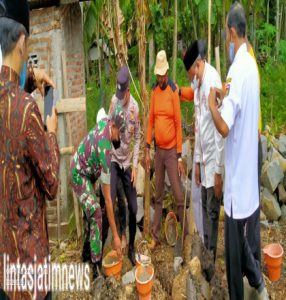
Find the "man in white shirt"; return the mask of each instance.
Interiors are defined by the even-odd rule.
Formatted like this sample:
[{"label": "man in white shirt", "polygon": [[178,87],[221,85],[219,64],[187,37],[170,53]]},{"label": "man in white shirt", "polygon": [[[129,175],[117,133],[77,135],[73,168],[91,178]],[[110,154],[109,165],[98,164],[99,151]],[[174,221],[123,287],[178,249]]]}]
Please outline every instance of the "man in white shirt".
[{"label": "man in white shirt", "polygon": [[225,254],[229,295],[231,299],[244,299],[243,280],[243,274],[247,277],[250,285],[256,289],[258,299],[268,299],[259,261],[254,256],[249,245],[249,238],[246,226],[248,222],[255,222],[257,230],[253,234],[260,238],[260,231],[259,220],[260,210],[258,182],[258,153],[257,149],[258,139],[258,125],[260,98],[258,71],[255,62],[247,50],[247,46],[245,42],[246,24],[245,14],[242,5],[237,2],[231,6],[226,23],[226,43],[231,64],[227,77],[227,89],[220,115],[218,108],[215,89],[211,89],[209,100],[209,105],[216,128],[226,140],[225,145],[225,189],[224,193],[225,223]]},{"label": "man in white shirt", "polygon": [[206,47],[204,41],[200,40],[194,42],[188,49],[184,57],[184,64],[189,76],[193,81],[195,112],[196,123],[195,126],[196,133],[195,148],[195,179],[197,186],[201,186],[203,220],[204,242],[206,248],[212,251],[215,259],[216,255],[218,229],[220,206],[222,195],[223,148],[225,144],[222,137],[215,128],[208,104],[208,98],[211,87],[222,88],[221,80],[217,70],[205,61],[205,52]]}]

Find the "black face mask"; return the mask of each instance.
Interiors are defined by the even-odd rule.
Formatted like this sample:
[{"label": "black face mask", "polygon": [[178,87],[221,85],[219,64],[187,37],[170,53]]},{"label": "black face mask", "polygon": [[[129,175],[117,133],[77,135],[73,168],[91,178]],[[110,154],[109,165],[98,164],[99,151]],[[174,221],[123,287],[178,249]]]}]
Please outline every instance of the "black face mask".
[{"label": "black face mask", "polygon": [[162,83],[164,84],[159,85],[159,86],[161,90],[165,90],[167,86],[167,82]]},{"label": "black face mask", "polygon": [[121,141],[119,140],[112,140],[112,143],[115,150],[116,150],[120,147]]}]

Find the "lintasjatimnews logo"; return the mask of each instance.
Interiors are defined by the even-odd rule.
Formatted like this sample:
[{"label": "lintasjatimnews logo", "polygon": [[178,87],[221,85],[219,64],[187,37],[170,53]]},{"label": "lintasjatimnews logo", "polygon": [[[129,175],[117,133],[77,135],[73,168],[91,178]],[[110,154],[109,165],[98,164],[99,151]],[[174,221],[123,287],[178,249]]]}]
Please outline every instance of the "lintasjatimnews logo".
[{"label": "lintasjatimnews logo", "polygon": [[44,259],[44,263],[37,262],[37,258],[35,255],[34,258],[33,263],[27,264],[21,264],[18,258],[16,263],[10,263],[9,255],[4,254],[3,259],[3,283],[5,292],[22,291],[27,291],[32,292],[35,300],[37,297],[37,292],[60,291],[90,291],[90,268],[89,264],[85,263],[67,264],[51,263],[51,257],[49,256]]}]

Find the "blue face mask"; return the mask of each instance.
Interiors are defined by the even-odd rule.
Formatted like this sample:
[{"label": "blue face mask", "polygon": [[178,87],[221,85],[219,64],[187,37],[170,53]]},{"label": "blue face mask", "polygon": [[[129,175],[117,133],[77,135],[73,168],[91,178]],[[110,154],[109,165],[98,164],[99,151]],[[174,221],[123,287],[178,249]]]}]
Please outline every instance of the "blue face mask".
[{"label": "blue face mask", "polygon": [[22,89],[24,89],[26,80],[26,72],[27,66],[26,62],[25,62],[22,69],[20,73],[20,85]]},{"label": "blue face mask", "polygon": [[234,43],[232,42],[230,42],[229,47],[229,53],[230,63],[232,64],[233,61],[235,56],[234,49]]}]

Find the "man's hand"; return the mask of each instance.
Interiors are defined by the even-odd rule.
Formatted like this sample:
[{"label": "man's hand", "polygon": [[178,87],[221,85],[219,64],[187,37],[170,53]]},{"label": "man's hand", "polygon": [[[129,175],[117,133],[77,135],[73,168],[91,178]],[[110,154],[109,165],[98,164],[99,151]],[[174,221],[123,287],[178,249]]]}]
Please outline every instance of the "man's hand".
[{"label": "man's hand", "polygon": [[145,162],[146,170],[149,174],[150,168],[150,150],[151,149],[147,148],[145,150]]},{"label": "man's hand", "polygon": [[52,116],[47,115],[47,122],[46,120],[47,125],[47,129],[49,133],[52,133],[57,134],[58,123],[58,119],[57,114],[55,107],[53,107],[52,112]]},{"label": "man's hand", "polygon": [[133,188],[137,187],[136,186],[137,174],[137,170],[134,166],[132,169],[131,180],[132,184],[133,182]]},{"label": "man's hand", "polygon": [[209,96],[208,98],[209,104],[209,108],[211,112],[214,110],[218,109],[219,105],[219,103],[217,101],[217,93],[215,88],[211,87],[210,90]]},{"label": "man's hand", "polygon": [[113,247],[114,249],[117,253],[119,260],[122,260],[122,256],[121,241],[118,235],[116,235],[113,240]]},{"label": "man's hand", "polygon": [[36,86],[39,90],[42,96],[44,96],[44,89],[46,85],[52,86],[55,90],[55,84],[53,81],[47,74],[43,69],[34,68],[33,71],[34,71],[35,81]]},{"label": "man's hand", "polygon": [[215,196],[217,199],[221,199],[222,195],[222,175],[220,174],[215,173],[215,184],[214,188]]},{"label": "man's hand", "polygon": [[201,183],[200,168],[200,163],[196,163],[195,166],[195,181],[197,186],[199,187]]},{"label": "man's hand", "polygon": [[178,169],[179,177],[183,176],[184,178],[186,175],[186,173],[183,162],[182,161],[178,161]]}]

